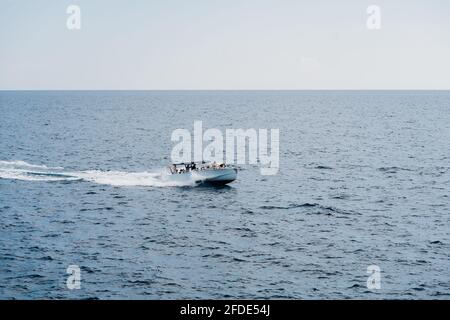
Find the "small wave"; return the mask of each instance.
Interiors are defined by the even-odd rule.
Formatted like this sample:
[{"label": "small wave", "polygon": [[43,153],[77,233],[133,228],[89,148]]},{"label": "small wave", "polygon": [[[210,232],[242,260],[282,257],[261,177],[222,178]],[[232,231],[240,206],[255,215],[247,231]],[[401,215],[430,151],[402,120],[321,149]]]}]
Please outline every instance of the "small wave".
[{"label": "small wave", "polygon": [[64,175],[59,175],[55,173],[50,174],[43,172],[32,172],[21,170],[6,170],[0,169],[0,179],[22,180],[27,181],[69,181],[80,180],[80,178]]},{"label": "small wave", "polygon": [[389,167],[382,167],[378,168],[378,172],[379,171],[387,173],[397,173],[399,171],[413,171],[413,170],[408,168],[404,168],[393,166]]},{"label": "small wave", "polygon": [[299,208],[303,208],[314,209],[314,214],[319,214],[332,215],[336,214],[341,216],[346,215],[359,215],[361,214],[356,212],[350,211],[346,211],[335,207],[329,206],[324,206],[317,203],[304,203],[300,204],[292,203],[286,206],[264,205],[259,207],[259,209],[268,210],[287,210]]},{"label": "small wave", "polygon": [[329,166],[321,165],[319,165],[315,167],[315,169],[328,170],[332,170],[333,168]]},{"label": "small wave", "polygon": [[133,172],[111,171],[94,170],[67,172],[61,167],[48,167],[44,165],[35,165],[22,161],[0,161],[0,179],[6,179],[30,181],[64,181],[68,182],[75,181],[86,181],[104,185],[119,186],[165,187],[170,186],[196,186],[195,180],[182,182],[168,180],[162,169],[158,172]]},{"label": "small wave", "polygon": [[290,207],[278,206],[269,205],[266,205],[258,207],[261,209],[267,210],[282,209],[290,209]]},{"label": "small wave", "polygon": [[37,165],[28,163],[24,161],[19,160],[17,161],[0,161],[0,169],[5,169],[9,168],[14,169],[24,169],[22,170],[29,169],[42,169],[46,170],[51,169],[55,170],[64,169],[61,167],[48,167],[44,165]]},{"label": "small wave", "polygon": [[321,206],[318,204],[314,204],[316,203],[310,204],[312,203],[308,203],[298,204],[292,203],[287,206],[281,206],[269,205],[265,205],[258,207],[261,209],[270,210],[277,209],[281,209],[285,210],[298,208],[305,207],[314,207]]}]

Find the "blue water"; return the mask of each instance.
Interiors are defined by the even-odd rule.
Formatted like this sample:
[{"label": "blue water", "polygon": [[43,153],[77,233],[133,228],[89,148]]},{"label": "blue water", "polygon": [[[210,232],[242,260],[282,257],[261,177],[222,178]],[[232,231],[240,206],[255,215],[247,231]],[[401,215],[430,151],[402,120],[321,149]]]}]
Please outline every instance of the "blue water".
[{"label": "blue water", "polygon": [[[397,298],[450,298],[450,219],[449,204],[450,170],[450,92],[201,92],[0,92],[0,299],[69,298],[132,298],[155,299],[204,298],[353,298],[366,299]],[[204,128],[280,128],[280,172],[274,176],[261,176],[257,166],[243,165],[236,181],[226,188],[178,187],[160,183],[156,175],[170,160],[172,130],[179,128],[193,130],[194,120],[202,120]],[[74,264],[81,267],[81,290],[68,290],[66,268]],[[368,265],[378,265],[381,270],[381,289],[369,290],[366,286]]]}]

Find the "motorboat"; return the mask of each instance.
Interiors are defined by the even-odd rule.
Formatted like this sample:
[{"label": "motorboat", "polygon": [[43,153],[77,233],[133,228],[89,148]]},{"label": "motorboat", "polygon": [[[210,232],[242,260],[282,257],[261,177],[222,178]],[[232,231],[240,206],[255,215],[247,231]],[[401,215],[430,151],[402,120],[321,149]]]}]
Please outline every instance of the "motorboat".
[{"label": "motorboat", "polygon": [[167,173],[166,178],[174,182],[185,183],[191,182],[197,184],[215,185],[218,186],[230,183],[237,179],[237,169],[223,163],[214,163],[216,162],[208,163],[204,162],[198,163],[193,162],[189,163],[172,164],[167,169]]}]

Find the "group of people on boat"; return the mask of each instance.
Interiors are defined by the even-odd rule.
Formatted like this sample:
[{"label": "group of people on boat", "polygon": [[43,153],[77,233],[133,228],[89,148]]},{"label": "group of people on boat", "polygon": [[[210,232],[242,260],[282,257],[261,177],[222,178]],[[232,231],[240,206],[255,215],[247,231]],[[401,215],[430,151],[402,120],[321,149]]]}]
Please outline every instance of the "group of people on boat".
[{"label": "group of people on boat", "polygon": [[198,165],[194,162],[184,164],[184,163],[180,164],[179,163],[177,168],[177,164],[172,164],[169,168],[171,174],[175,174],[175,173],[179,174],[194,171],[210,169],[218,169],[225,168],[225,164],[223,163],[218,163],[214,162],[205,164],[205,163]]}]

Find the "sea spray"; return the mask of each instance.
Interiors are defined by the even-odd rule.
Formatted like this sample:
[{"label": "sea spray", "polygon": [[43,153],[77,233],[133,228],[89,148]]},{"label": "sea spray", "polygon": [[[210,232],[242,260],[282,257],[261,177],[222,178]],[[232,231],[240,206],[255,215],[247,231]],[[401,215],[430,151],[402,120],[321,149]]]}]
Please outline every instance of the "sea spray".
[{"label": "sea spray", "polygon": [[66,171],[61,167],[48,167],[44,165],[36,165],[28,163],[24,161],[0,161],[0,179],[8,179],[28,181],[86,181],[104,185],[119,186],[163,187],[174,186],[192,186],[196,184],[192,181],[181,182],[177,181],[175,182],[165,178],[164,170],[152,172],[146,171],[140,172],[107,171],[97,170],[75,171]]}]

